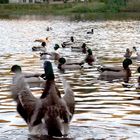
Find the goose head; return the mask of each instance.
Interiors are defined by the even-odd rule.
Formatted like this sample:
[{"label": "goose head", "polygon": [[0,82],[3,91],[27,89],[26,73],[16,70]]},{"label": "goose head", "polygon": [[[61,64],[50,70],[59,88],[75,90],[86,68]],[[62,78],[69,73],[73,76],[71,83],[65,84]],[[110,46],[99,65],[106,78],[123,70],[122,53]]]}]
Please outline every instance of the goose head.
[{"label": "goose head", "polygon": [[44,64],[45,78],[47,80],[54,80],[55,77],[54,74],[51,62],[49,61],[45,61]]},{"label": "goose head", "polygon": [[13,65],[11,68],[11,72],[16,73],[21,73],[21,71],[22,71],[20,66],[18,65]]}]

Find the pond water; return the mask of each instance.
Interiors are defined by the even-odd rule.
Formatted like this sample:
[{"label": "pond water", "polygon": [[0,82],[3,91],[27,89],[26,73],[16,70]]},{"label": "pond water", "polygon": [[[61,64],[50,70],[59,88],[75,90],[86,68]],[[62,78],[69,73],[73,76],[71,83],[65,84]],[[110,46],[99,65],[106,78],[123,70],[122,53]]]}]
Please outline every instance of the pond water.
[{"label": "pond water", "polygon": [[[56,43],[61,44],[64,40],[68,40],[69,36],[74,36],[76,40],[87,43],[87,46],[91,48],[96,58],[96,61],[92,67],[85,65],[83,69],[79,70],[67,71],[63,74],[57,70],[57,66],[53,63],[54,70],[56,77],[56,82],[62,92],[63,91],[63,87],[58,75],[63,75],[70,84],[74,92],[76,103],[76,110],[70,125],[70,132],[68,138],[79,140],[105,139],[106,140],[138,140],[140,136],[140,92],[134,86],[130,88],[124,87],[123,88],[121,80],[116,80],[111,82],[98,80],[99,74],[100,74],[96,69],[101,65],[120,66],[123,60],[123,56],[127,47],[132,48],[133,46],[140,47],[140,22],[138,21],[72,21],[61,19],[62,20],[50,18],[42,20],[38,20],[25,18],[26,19],[0,20],[0,140],[36,140],[40,138],[33,138],[29,135],[27,126],[20,116],[18,114],[16,110],[16,104],[11,97],[11,93],[9,89],[11,82],[12,75],[9,71],[11,66],[14,64],[18,64],[22,66],[24,72],[43,72],[43,60],[40,60],[39,54],[35,52],[32,52],[32,46],[39,45],[33,41],[38,38],[44,38],[49,36],[48,50],[53,50],[53,45]],[[138,60],[133,60],[133,63],[130,67],[132,71],[132,76],[129,82],[132,84],[137,84],[137,77],[139,76],[136,70],[139,65]],[[79,60],[83,58],[82,54],[72,52],[68,49],[62,49],[61,47],[60,51],[66,58],[79,59]],[[38,88],[37,90],[33,92],[35,96],[39,97],[41,92]],[[86,34],[92,27],[94,30],[94,34]],[[51,26],[53,30],[49,31],[45,31],[48,26]]]}]

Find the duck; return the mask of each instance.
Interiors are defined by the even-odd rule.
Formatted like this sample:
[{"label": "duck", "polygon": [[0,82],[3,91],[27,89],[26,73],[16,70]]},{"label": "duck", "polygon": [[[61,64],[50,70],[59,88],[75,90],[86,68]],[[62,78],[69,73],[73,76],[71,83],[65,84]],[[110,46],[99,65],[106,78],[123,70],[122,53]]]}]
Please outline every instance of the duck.
[{"label": "duck", "polygon": [[130,58],[132,55],[132,50],[131,52],[129,48],[127,48],[125,53],[124,56],[126,58]]},{"label": "duck", "polygon": [[94,34],[94,30],[92,28],[91,31],[88,31],[87,34]]},{"label": "duck", "polygon": [[[50,61],[45,61],[44,64],[44,68],[45,74],[42,75],[42,77],[45,77],[46,82],[45,87],[40,98],[37,98],[32,94],[27,82],[26,82],[24,77],[22,73],[19,73],[16,78],[15,87],[16,90],[12,91],[12,94],[16,94],[17,97],[15,101],[17,102],[17,111],[27,124],[30,134],[35,135],[46,135],[60,137],[67,135],[69,128],[69,124],[71,120],[74,113],[75,105],[74,96],[73,92],[70,87],[65,80],[65,94],[62,98],[60,92],[55,83],[55,77],[53,71],[52,65]],[[66,98],[71,97],[68,99]]]},{"label": "duck", "polygon": [[129,79],[130,76],[131,78],[131,69],[130,71],[129,65],[133,64],[132,63],[132,60],[128,58],[126,58],[125,60],[124,58],[122,65],[124,67],[117,67],[119,68],[115,67],[104,67],[106,66],[102,67],[98,68],[98,69],[100,73],[99,80],[104,80],[111,81],[115,79],[119,79],[123,78],[124,82],[127,83],[128,83]]},{"label": "duck", "polygon": [[137,59],[135,60],[140,61],[140,54],[135,46],[133,48],[134,52],[131,57],[133,59]]},{"label": "duck", "polygon": [[87,54],[84,61],[89,65],[92,66],[94,61],[95,61],[95,59],[93,55],[92,50],[90,48],[87,50]]},{"label": "duck", "polygon": [[86,54],[87,48],[86,43],[83,43],[81,47],[79,47],[71,46],[71,51],[78,52],[83,52],[81,53]]},{"label": "duck", "polygon": [[46,29],[46,31],[48,31],[53,30],[51,29],[53,28],[48,26]]},{"label": "duck", "polygon": [[54,48],[55,52],[44,52],[40,53],[40,58],[41,60],[48,59],[48,55],[49,57],[49,59],[52,60],[59,60],[61,58],[60,54],[56,52],[60,47],[58,44],[55,44]]},{"label": "duck", "polygon": [[32,51],[37,51],[46,52],[46,44],[47,43],[43,42],[42,41],[41,46],[34,46],[32,47]]},{"label": "duck", "polygon": [[49,37],[47,37],[45,38],[35,39],[34,42],[49,42]]},{"label": "duck", "polygon": [[74,70],[83,68],[84,61],[83,63],[83,61],[79,62],[66,62],[66,59],[63,57],[61,57],[58,62],[58,64],[57,68],[62,71],[67,70]]},{"label": "duck", "polygon": [[19,75],[23,74],[21,75],[23,75],[25,79],[24,80],[29,84],[27,85],[31,88],[38,87],[43,88],[45,84],[45,80],[42,78],[41,77],[42,73],[23,73],[21,67],[22,66],[17,65],[13,65],[11,68],[11,72],[14,73],[13,79],[13,83],[15,83],[18,76]]},{"label": "duck", "polygon": [[73,45],[74,41],[74,37],[72,35],[70,38],[70,41],[66,41],[61,44],[62,48],[65,48],[70,46]]}]

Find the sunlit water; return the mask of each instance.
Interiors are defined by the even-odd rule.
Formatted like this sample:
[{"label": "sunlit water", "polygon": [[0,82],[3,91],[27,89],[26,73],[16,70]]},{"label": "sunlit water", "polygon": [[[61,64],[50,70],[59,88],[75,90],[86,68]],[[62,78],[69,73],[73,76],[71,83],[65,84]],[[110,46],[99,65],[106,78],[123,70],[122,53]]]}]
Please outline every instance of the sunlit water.
[{"label": "sunlit water", "polygon": [[[40,38],[50,37],[50,41],[48,45],[49,50],[53,51],[53,45],[56,43],[60,44],[71,36],[73,36],[79,41],[87,43],[88,47],[92,48],[94,54],[97,60],[91,68],[86,64],[82,70],[67,71],[63,74],[58,71],[56,64],[52,61],[56,78],[56,82],[62,92],[63,88],[59,75],[63,75],[70,84],[74,92],[76,103],[76,110],[70,125],[70,132],[68,138],[72,138],[78,140],[100,139],[113,140],[122,140],[129,139],[138,140],[140,136],[140,93],[135,87],[127,88],[122,86],[122,81],[115,80],[117,81],[110,82],[98,80],[99,74],[97,67],[104,64],[120,66],[123,59],[123,56],[127,47],[132,48],[133,46],[140,47],[140,22],[136,21],[117,21],[77,22],[73,22],[65,20],[51,19],[45,20],[30,20],[26,19],[16,20],[0,20],[0,140],[23,140],[32,139],[28,134],[28,130],[26,124],[19,116],[16,110],[16,104],[10,96],[11,94],[9,88],[12,76],[10,73],[10,67],[14,64],[18,64],[22,66],[24,72],[43,72],[43,60],[40,60],[39,53],[32,52],[31,47],[39,44],[34,42],[35,39]],[[133,60],[133,64],[130,66],[132,71],[132,76],[130,80],[130,84],[136,84],[138,75],[135,71],[139,65],[139,61]],[[70,49],[60,49],[60,52],[67,58],[77,58],[82,60],[83,58],[82,54],[70,52]],[[85,33],[92,28],[94,29],[94,34],[88,35]],[[37,90],[32,93],[39,98],[41,91]],[[47,26],[50,26],[54,29],[50,31],[46,31]]]}]

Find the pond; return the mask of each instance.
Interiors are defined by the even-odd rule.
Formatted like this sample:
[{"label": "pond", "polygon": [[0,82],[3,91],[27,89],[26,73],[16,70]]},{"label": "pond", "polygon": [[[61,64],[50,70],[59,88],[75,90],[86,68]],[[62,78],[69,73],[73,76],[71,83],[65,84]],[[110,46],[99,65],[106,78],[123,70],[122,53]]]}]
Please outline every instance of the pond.
[{"label": "pond", "polygon": [[[32,46],[39,45],[33,41],[38,38],[44,38],[49,36],[48,50],[52,51],[55,43],[61,44],[63,41],[68,40],[70,36],[74,36],[76,40],[87,43],[87,46],[91,48],[96,59],[92,67],[86,65],[81,70],[65,71],[64,73],[60,73],[54,62],[53,65],[56,78],[56,83],[63,92],[63,87],[58,75],[63,75],[70,85],[74,92],[76,104],[75,114],[70,124],[70,131],[68,137],[78,140],[90,140],[94,139],[117,140],[131,139],[138,140],[140,136],[140,91],[135,88],[135,86],[127,87],[122,86],[122,80],[115,80],[111,82],[100,80],[98,78],[100,74],[97,70],[98,67],[103,65],[120,66],[124,58],[123,58],[126,48],[131,48],[134,46],[140,48],[140,21],[70,21],[66,19],[59,19],[51,18],[38,20],[34,19],[25,18],[23,19],[0,20],[0,140],[29,140],[40,139],[38,138],[33,138],[29,135],[27,125],[18,114],[16,110],[16,104],[11,97],[10,88],[12,76],[10,69],[12,65],[17,64],[22,66],[24,72],[43,72],[43,60],[40,60],[39,53],[35,52],[32,52]],[[132,71],[132,76],[129,82],[134,85],[137,84],[138,73],[136,71],[139,64],[138,60],[133,60],[133,63],[130,67]],[[83,58],[82,54],[73,52],[69,50],[61,48],[60,51],[65,58],[79,59],[79,60]],[[36,91],[33,91],[35,96],[39,97],[41,92],[38,88]],[[94,34],[87,34],[86,32],[93,28],[94,30]],[[48,26],[52,27],[52,31],[45,31]]]}]

